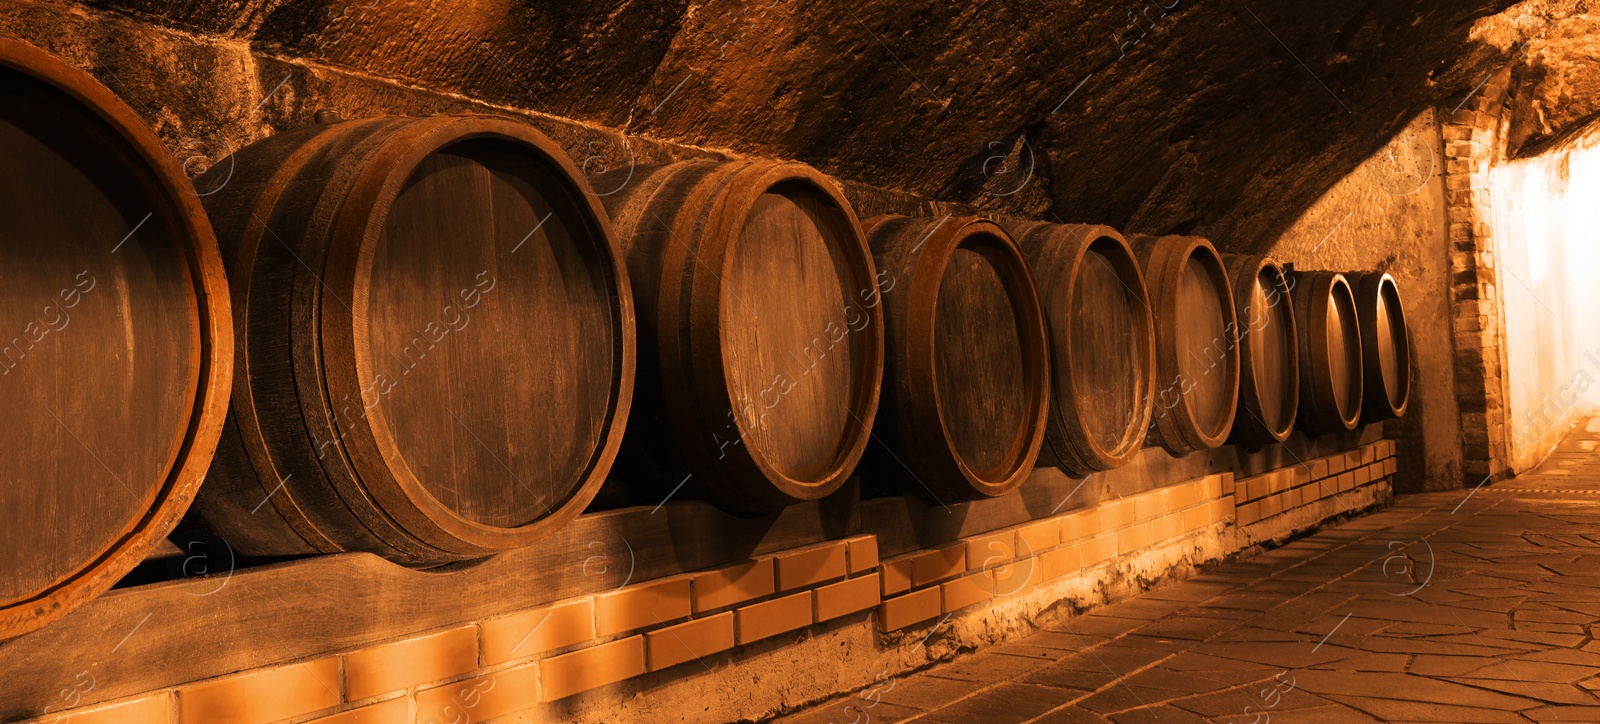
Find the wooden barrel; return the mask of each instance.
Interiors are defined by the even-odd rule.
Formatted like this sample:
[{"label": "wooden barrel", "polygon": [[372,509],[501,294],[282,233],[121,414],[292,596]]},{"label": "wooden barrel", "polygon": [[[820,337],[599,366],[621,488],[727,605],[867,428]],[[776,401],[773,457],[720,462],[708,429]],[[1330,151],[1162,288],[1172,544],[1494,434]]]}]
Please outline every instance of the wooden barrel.
[{"label": "wooden barrel", "polygon": [[736,514],[759,514],[829,494],[846,482],[865,448],[877,408],[883,361],[882,317],[876,301],[876,272],[857,217],[834,182],[806,165],[763,161],[722,163],[697,161],[617,171],[596,181],[597,188],[621,188],[604,199],[624,242],[642,333],[639,393],[627,441],[628,470],[620,471],[607,498],[655,506],[675,495],[703,497]]},{"label": "wooden barrel", "polygon": [[1052,401],[1046,439],[1038,464],[1056,466],[1071,475],[1081,476],[1127,464],[1143,446],[1152,413],[1152,391],[1156,382],[1154,330],[1144,279],[1127,241],[1115,229],[1096,225],[1069,225],[1029,222],[1010,227],[1030,266],[1038,286],[1050,340]]},{"label": "wooden barrel", "polygon": [[231,369],[231,326],[225,279],[214,237],[192,186],[159,140],[127,105],[90,77],[32,46],[0,38],[0,209],[5,229],[0,244],[6,303],[0,305],[0,394],[7,400],[0,421],[0,461],[7,477],[0,487],[0,640],[44,626],[110,588],[170,532],[189,507],[223,428]]},{"label": "wooden barrel", "polygon": [[886,283],[882,288],[890,360],[884,376],[885,411],[879,418],[869,471],[883,479],[897,479],[904,488],[940,504],[1002,495],[1016,489],[1030,474],[1045,437],[1049,399],[1049,352],[1043,312],[1030,268],[1012,238],[997,224],[976,218],[915,219],[901,216],[877,216],[867,222],[869,241]]},{"label": "wooden barrel", "polygon": [[1361,417],[1364,423],[1401,417],[1408,406],[1411,377],[1408,330],[1396,282],[1390,274],[1376,272],[1347,275],[1352,281],[1363,354],[1364,392]]},{"label": "wooden barrel", "polygon": [[1154,425],[1149,440],[1176,456],[1220,446],[1227,439],[1233,424],[1238,401],[1240,365],[1237,347],[1237,316],[1227,271],[1212,244],[1203,238],[1184,236],[1132,236],[1130,240],[1145,277],[1154,318],[1157,368],[1157,383],[1153,398]]},{"label": "wooden barrel", "polygon": [[474,558],[529,544],[568,522],[589,503],[614,459],[628,412],[633,373],[633,318],[626,276],[611,227],[579,171],[554,143],[526,125],[492,117],[464,115],[423,118],[380,118],[313,126],[266,139],[234,154],[199,180],[223,250],[240,327],[231,422],[196,509],[240,553],[262,556],[364,550],[417,566]]},{"label": "wooden barrel", "polygon": [[1362,349],[1354,299],[1347,278],[1337,272],[1308,271],[1290,273],[1300,356],[1300,388],[1297,426],[1308,434],[1317,435],[1353,429],[1360,419],[1363,394]]},{"label": "wooden barrel", "polygon": [[1282,267],[1274,260],[1265,257],[1222,255],[1229,274],[1234,299],[1239,306],[1238,323],[1240,378],[1239,402],[1229,442],[1257,447],[1285,441],[1293,429],[1299,402],[1299,358],[1292,292]]}]

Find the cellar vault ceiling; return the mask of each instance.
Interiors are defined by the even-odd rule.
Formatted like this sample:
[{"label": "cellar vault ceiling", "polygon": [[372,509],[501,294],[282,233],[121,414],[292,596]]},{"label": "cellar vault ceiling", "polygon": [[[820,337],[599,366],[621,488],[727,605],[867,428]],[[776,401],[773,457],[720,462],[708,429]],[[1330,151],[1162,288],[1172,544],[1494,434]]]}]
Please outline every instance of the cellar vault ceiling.
[{"label": "cellar vault ceiling", "polygon": [[1495,0],[1314,0],[1293,3],[1187,0],[1104,3],[1005,0],[989,3],[928,3],[919,10],[898,2],[802,3],[795,0],[634,1],[585,3],[425,2],[418,0],[248,0],[230,3],[105,0],[94,5],[190,32],[245,41],[261,54],[306,60],[409,85],[486,100],[686,145],[804,161],[840,178],[1007,214],[1106,224],[1141,233],[1202,233],[1230,252],[1266,250],[1310,204],[1425,109],[1457,107],[1494,70],[1514,66],[1512,152],[1535,150],[1586,122],[1600,109],[1587,3]]}]

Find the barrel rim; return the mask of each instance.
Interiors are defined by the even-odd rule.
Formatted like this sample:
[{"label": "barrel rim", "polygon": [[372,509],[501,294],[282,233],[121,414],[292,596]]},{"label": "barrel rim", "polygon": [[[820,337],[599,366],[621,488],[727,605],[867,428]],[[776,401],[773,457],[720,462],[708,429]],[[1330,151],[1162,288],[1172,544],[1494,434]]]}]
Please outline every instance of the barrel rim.
[{"label": "barrel rim", "polygon": [[[1364,358],[1355,301],[1347,276],[1338,272],[1315,271],[1298,273],[1297,280],[1309,278],[1306,294],[1311,303],[1306,318],[1309,322],[1302,333],[1302,345],[1311,348],[1316,336],[1326,338],[1329,307],[1336,296],[1348,304],[1352,322],[1357,323],[1357,333],[1348,340],[1356,345],[1358,358],[1363,360],[1353,371],[1356,387],[1365,390]],[[1332,386],[1331,375],[1331,354],[1325,353],[1302,356],[1314,373],[1305,382],[1315,394],[1310,401],[1314,414],[1309,416],[1301,414],[1299,426],[1314,434],[1343,430],[1353,430],[1358,426],[1362,412],[1364,393],[1355,395],[1355,409],[1348,413],[1340,409],[1339,396]],[[1315,402],[1318,396],[1334,402],[1333,410],[1324,410]],[[1309,401],[1302,395],[1302,406]]]},{"label": "barrel rim", "polygon": [[[1028,478],[1046,435],[1050,399],[1048,334],[1034,276],[1018,244],[1000,224],[980,217],[964,217],[940,226],[928,234],[916,256],[908,290],[905,338],[908,387],[912,409],[930,405],[929,414],[914,414],[911,424],[920,439],[937,439],[942,444],[923,448],[929,454],[936,450],[973,489],[992,498],[1014,490]],[[1025,401],[1023,425],[1012,439],[1004,463],[992,470],[974,471],[958,452],[948,428],[936,379],[935,317],[945,270],[955,251],[978,243],[992,252],[984,254],[1003,283],[1016,321],[1025,374]]]},{"label": "barrel rim", "polygon": [[[1228,395],[1215,430],[1202,430],[1191,412],[1186,392],[1178,392],[1176,403],[1167,407],[1168,415],[1155,415],[1161,445],[1171,453],[1180,455],[1221,446],[1231,433],[1238,406],[1240,382],[1237,324],[1237,306],[1228,272],[1219,253],[1209,240],[1196,236],[1167,235],[1146,238],[1151,250],[1144,257],[1149,265],[1157,265],[1161,276],[1152,285],[1152,308],[1156,310],[1157,382],[1171,372],[1175,384],[1181,378],[1175,328],[1158,322],[1163,317],[1174,318],[1177,310],[1177,290],[1190,258],[1198,257],[1222,300],[1224,339],[1229,351],[1224,371]],[[1162,389],[1162,395],[1174,389],[1170,386]]]},{"label": "barrel rim", "polygon": [[107,590],[142,560],[135,555],[172,531],[190,505],[207,470],[223,428],[231,385],[233,341],[228,287],[214,234],[192,184],[155,134],[125,102],[96,79],[46,51],[14,39],[0,37],[0,66],[48,85],[76,104],[87,116],[107,126],[128,148],[135,179],[157,207],[152,209],[170,232],[174,248],[185,256],[196,309],[199,353],[193,402],[186,429],[165,477],[143,516],[129,523],[104,551],[80,569],[30,597],[0,603],[0,639],[36,630]]},{"label": "barrel rim", "polygon": [[[1328,299],[1329,303],[1347,305],[1350,313],[1350,319],[1358,326],[1354,341],[1358,344],[1357,359],[1365,359],[1365,348],[1360,339],[1359,308],[1355,301],[1354,290],[1347,277],[1342,274],[1337,274],[1332,288],[1344,290],[1338,299]],[[1357,379],[1356,386],[1363,393],[1354,395],[1354,408],[1348,411],[1338,410],[1346,429],[1353,429],[1358,426],[1364,406],[1364,392],[1366,385],[1364,364],[1354,365]],[[1337,403],[1340,397],[1336,396],[1332,398]]]},{"label": "barrel rim", "polygon": [[[1404,415],[1409,406],[1411,387],[1409,343],[1409,332],[1397,282],[1389,272],[1373,272],[1355,275],[1358,279],[1356,286],[1360,293],[1357,302],[1357,315],[1362,339],[1364,375],[1380,377],[1380,385],[1364,385],[1363,417],[1368,421],[1397,418]],[[1397,382],[1398,392],[1390,394],[1388,380],[1383,378],[1379,357],[1376,321],[1380,299],[1385,297],[1382,307],[1390,316],[1398,317],[1398,326],[1391,324],[1391,332],[1401,367]]]},{"label": "barrel rim", "polygon": [[[843,228],[833,236],[838,250],[851,258],[860,277],[849,281],[848,289],[876,289],[877,272],[861,221],[841,190],[831,179],[809,165],[793,162],[759,161],[736,166],[724,177],[703,214],[679,214],[674,225],[675,235],[687,225],[701,224],[695,256],[717,266],[715,278],[695,274],[689,293],[689,334],[697,351],[688,361],[698,383],[692,397],[706,415],[736,408],[731,395],[724,351],[722,307],[729,288],[721,280],[729,278],[748,215],[761,196],[783,185],[800,185],[830,201]],[[800,480],[785,473],[756,445],[748,444],[752,437],[745,420],[735,413],[731,418],[742,444],[722,448],[721,452],[731,458],[720,462],[755,471],[772,489],[724,491],[726,498],[753,498],[766,507],[822,498],[843,486],[866,449],[877,412],[885,357],[881,303],[868,308],[871,346],[852,375],[850,414],[831,465],[815,480]]]},{"label": "barrel rim", "polygon": [[[1016,239],[1035,272],[1044,264],[1058,265],[1066,271],[1062,294],[1067,300],[1074,300],[1081,265],[1089,253],[1107,244],[1114,250],[1113,271],[1138,299],[1132,313],[1141,321],[1144,334],[1137,336],[1145,373],[1141,375],[1137,406],[1118,445],[1108,449],[1088,435],[1077,432],[1087,428],[1078,404],[1082,382],[1076,374],[1066,374],[1072,393],[1066,401],[1056,396],[1052,383],[1051,428],[1047,433],[1052,449],[1062,447],[1067,456],[1057,455],[1074,473],[1082,475],[1116,468],[1128,463],[1141,451],[1153,413],[1153,390],[1156,382],[1155,329],[1145,277],[1131,246],[1119,231],[1104,225],[1038,223],[1021,230]],[[1059,341],[1052,332],[1050,338],[1052,363],[1067,365],[1070,373],[1074,342],[1069,334]],[[1070,423],[1059,420],[1058,415],[1070,417]],[[1060,379],[1061,374],[1052,374],[1052,380]]]},{"label": "barrel rim", "polygon": [[[463,114],[404,119],[407,126],[381,143],[342,200],[330,239],[325,281],[334,288],[351,291],[352,306],[321,305],[319,326],[323,333],[320,347],[352,351],[351,355],[323,355],[323,377],[331,400],[343,393],[366,404],[367,415],[345,432],[340,441],[359,473],[362,485],[388,516],[401,520],[406,531],[442,551],[460,555],[483,555],[536,542],[575,518],[595,495],[619,448],[631,400],[634,374],[635,342],[631,293],[616,234],[602,206],[580,171],[560,148],[532,126],[491,115]],[[372,375],[366,351],[366,295],[354,292],[366,288],[388,211],[419,164],[427,157],[450,146],[476,139],[494,139],[516,144],[553,167],[567,184],[571,203],[586,214],[596,259],[611,281],[613,356],[610,403],[600,439],[566,499],[551,502],[545,514],[516,527],[493,527],[462,516],[432,495],[414,474],[389,435],[380,404],[371,404],[372,389],[359,383]]]},{"label": "barrel rim", "polygon": [[[239,233],[232,268],[228,269],[237,327],[245,332],[235,335],[233,393],[234,404],[230,408],[240,440],[263,496],[302,540],[317,550],[329,553],[346,551],[346,547],[329,535],[303,508],[290,481],[293,473],[282,475],[278,456],[268,441],[256,401],[257,391],[250,371],[252,355],[250,325],[255,267],[260,261],[260,247],[282,201],[293,190],[295,181],[304,171],[307,162],[319,156],[354,129],[366,126],[378,126],[395,121],[395,117],[377,117],[315,127],[309,138],[277,161],[273,170],[250,201],[249,217]],[[392,540],[393,532],[388,535],[373,533],[384,540]],[[298,380],[290,380],[288,384],[298,387]]]},{"label": "barrel rim", "polygon": [[1284,310],[1281,320],[1287,327],[1289,346],[1286,372],[1290,378],[1287,382],[1286,417],[1279,429],[1273,429],[1255,410],[1261,410],[1260,387],[1251,353],[1251,334],[1256,331],[1247,319],[1240,323],[1240,384],[1239,409],[1250,414],[1241,421],[1239,414],[1235,416],[1233,436],[1246,443],[1265,444],[1286,441],[1292,433],[1298,420],[1300,384],[1300,337],[1293,299],[1294,285],[1285,266],[1270,256],[1229,255],[1225,254],[1223,258],[1234,286],[1235,301],[1248,294],[1253,298],[1253,289],[1263,273],[1271,273],[1275,278],[1274,286]]}]

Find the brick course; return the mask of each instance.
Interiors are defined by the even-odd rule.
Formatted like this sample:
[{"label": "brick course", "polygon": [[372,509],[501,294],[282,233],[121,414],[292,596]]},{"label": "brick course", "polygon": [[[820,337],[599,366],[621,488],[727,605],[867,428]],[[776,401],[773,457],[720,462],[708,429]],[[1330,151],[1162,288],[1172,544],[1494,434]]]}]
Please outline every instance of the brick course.
[{"label": "brick course", "polygon": [[1501,373],[1505,366],[1503,310],[1497,291],[1500,281],[1494,258],[1496,242],[1489,223],[1491,219],[1489,165],[1503,142],[1498,133],[1506,100],[1509,69],[1496,74],[1456,112],[1442,119],[1441,128],[1444,138],[1444,177],[1451,249],[1451,310],[1456,349],[1456,390],[1462,413],[1464,471],[1471,486],[1473,477],[1505,477],[1509,471],[1507,381]]},{"label": "brick course", "polygon": [[654,671],[672,668],[756,641],[871,609],[880,630],[906,629],[967,608],[981,608],[1049,581],[1092,573],[1095,568],[1183,542],[1185,537],[1236,521],[1239,526],[1320,500],[1344,487],[1376,483],[1394,472],[1394,443],[1385,441],[1239,481],[1227,472],[1101,502],[1099,506],[1026,522],[879,561],[877,537],[864,535],[758,556],[747,562],[641,582],[608,593],[581,596],[463,626],[449,627],[338,655],[226,676],[72,714],[83,721],[213,721],[266,722],[290,719],[345,724],[447,720],[462,713],[478,721],[508,715]]}]

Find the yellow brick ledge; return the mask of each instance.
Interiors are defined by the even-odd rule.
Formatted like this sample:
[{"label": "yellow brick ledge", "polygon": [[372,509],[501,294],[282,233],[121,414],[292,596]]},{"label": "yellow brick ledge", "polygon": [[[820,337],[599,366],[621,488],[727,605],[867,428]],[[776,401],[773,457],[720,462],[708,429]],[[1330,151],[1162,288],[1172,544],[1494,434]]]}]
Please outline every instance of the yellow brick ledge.
[{"label": "yellow brick ledge", "polygon": [[266,724],[273,721],[408,724],[465,717],[478,721],[527,711],[557,719],[602,721],[628,691],[651,690],[655,696],[713,679],[744,661],[793,656],[824,645],[867,646],[892,671],[910,670],[972,641],[1000,642],[1071,611],[1063,599],[1090,604],[1139,592],[1143,584],[1227,555],[1265,539],[1389,499],[1395,463],[1393,441],[1381,441],[1235,481],[1232,473],[1217,473],[1107,501],[1088,509],[1032,520],[880,560],[877,536],[860,535],[777,551],[728,565],[630,584],[616,591],[575,597],[469,624],[446,627],[346,652],[204,680],[67,713],[80,722],[185,722],[222,720]]}]

